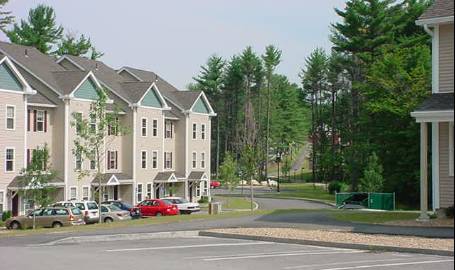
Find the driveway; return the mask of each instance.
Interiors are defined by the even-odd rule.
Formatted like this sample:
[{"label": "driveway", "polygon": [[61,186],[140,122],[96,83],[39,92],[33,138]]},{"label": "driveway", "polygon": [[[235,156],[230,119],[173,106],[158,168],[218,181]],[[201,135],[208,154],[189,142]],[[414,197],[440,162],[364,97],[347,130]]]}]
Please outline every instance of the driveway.
[{"label": "driveway", "polygon": [[[78,270],[85,265],[93,269],[186,269],[190,270],[211,269],[228,269],[245,270],[249,269],[276,270],[306,269],[310,270],[391,269],[417,270],[430,269],[453,269],[454,265],[453,257],[446,257],[399,253],[366,252],[361,250],[332,248],[267,242],[201,237],[187,238],[160,239],[133,241],[102,242],[68,245],[29,247],[0,247],[0,260],[2,269],[15,269],[19,270],[32,269],[39,270],[63,268],[69,270]],[[22,259],[12,259],[17,257],[19,253]]]}]

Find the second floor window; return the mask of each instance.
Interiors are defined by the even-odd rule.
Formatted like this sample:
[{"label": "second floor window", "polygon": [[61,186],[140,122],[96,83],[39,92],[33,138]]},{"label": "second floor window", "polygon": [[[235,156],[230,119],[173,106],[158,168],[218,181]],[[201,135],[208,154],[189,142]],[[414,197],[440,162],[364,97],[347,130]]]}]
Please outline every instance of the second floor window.
[{"label": "second floor window", "polygon": [[6,106],[6,129],[10,129],[11,130],[15,129],[15,107],[13,106]]},{"label": "second floor window", "polygon": [[194,152],[192,154],[192,167],[193,169],[197,167],[197,154],[198,153]]},{"label": "second floor window", "polygon": [[141,123],[141,135],[144,137],[148,136],[147,135],[147,120],[146,118],[142,118]]},{"label": "second floor window", "polygon": [[147,167],[147,151],[142,151],[141,154],[141,167],[142,169],[146,169]]},{"label": "second floor window", "polygon": [[77,170],[81,170],[82,168],[82,155],[79,151],[77,154],[76,152],[75,159],[75,169]]},{"label": "second floor window", "polygon": [[5,171],[8,172],[12,172],[14,171],[15,153],[14,148],[6,148],[5,155]]},{"label": "second floor window", "polygon": [[152,168],[156,169],[158,166],[158,153],[157,151],[153,151],[152,154]]},{"label": "second floor window", "polygon": [[117,136],[118,134],[119,118],[117,117],[116,116],[108,126],[108,135],[111,136]]},{"label": "second floor window", "polygon": [[96,133],[97,124],[96,123],[96,116],[93,114],[91,114],[90,117],[90,131],[92,134]]},{"label": "second floor window", "polygon": [[76,130],[76,134],[81,134],[82,128],[82,113],[76,113],[74,114],[75,120]]},{"label": "second floor window", "polygon": [[38,110],[36,116],[36,131],[40,132],[44,132],[45,130],[45,118],[46,116],[45,111],[39,110]]},{"label": "second floor window", "polygon": [[165,138],[173,138],[173,123],[170,121],[165,121]]},{"label": "second floor window", "polygon": [[158,120],[154,119],[153,122],[153,129],[152,133],[153,137],[157,137],[158,135]]},{"label": "second floor window", "polygon": [[95,170],[96,168],[96,157],[95,152],[94,150],[91,154],[90,167],[91,170]]},{"label": "second floor window", "polygon": [[118,151],[109,151],[107,152],[108,156],[108,159],[107,157],[108,162],[107,166],[109,171],[110,170],[117,169],[118,167]]},{"label": "second floor window", "polygon": [[205,140],[206,136],[206,128],[205,124],[201,124],[201,139],[204,140]]},{"label": "second floor window", "polygon": [[201,153],[201,157],[200,164],[201,169],[204,169],[205,167],[205,153]]},{"label": "second floor window", "polygon": [[164,154],[165,164],[164,169],[172,169],[172,152],[165,152]]},{"label": "second floor window", "polygon": [[197,124],[194,123],[192,126],[192,137],[193,139],[197,139]]}]

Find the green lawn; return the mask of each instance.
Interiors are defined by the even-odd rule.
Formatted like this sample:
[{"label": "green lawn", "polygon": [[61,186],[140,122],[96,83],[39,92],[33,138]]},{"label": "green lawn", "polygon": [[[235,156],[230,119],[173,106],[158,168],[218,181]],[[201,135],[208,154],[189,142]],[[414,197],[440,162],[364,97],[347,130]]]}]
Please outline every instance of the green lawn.
[{"label": "green lawn", "polygon": [[414,212],[371,212],[357,211],[345,210],[347,211],[339,210],[341,211],[334,212],[330,214],[335,219],[340,221],[360,223],[384,223],[394,221],[410,220],[414,220],[418,218],[419,214]]},{"label": "green lawn", "polygon": [[282,183],[280,186],[281,192],[279,193],[274,192],[266,195],[267,197],[280,198],[288,198],[309,199],[318,200],[328,202],[335,203],[335,195],[329,193],[321,187],[315,186],[310,183]]},{"label": "green lawn", "polygon": [[222,209],[250,209],[251,207],[250,199],[238,197],[220,196],[216,196],[215,195],[214,200],[222,203]]}]

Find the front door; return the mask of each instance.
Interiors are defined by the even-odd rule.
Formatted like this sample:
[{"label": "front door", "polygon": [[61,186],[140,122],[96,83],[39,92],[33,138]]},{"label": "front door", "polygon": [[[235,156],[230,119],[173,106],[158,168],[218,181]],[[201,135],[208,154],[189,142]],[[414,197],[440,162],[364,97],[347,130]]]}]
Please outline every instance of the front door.
[{"label": "front door", "polygon": [[118,194],[119,190],[118,186],[114,186],[113,191],[113,198],[114,200],[118,200]]},{"label": "front door", "polygon": [[192,202],[193,202],[193,183],[191,183],[191,185],[189,187],[189,201]]},{"label": "front door", "polygon": [[12,216],[18,216],[19,212],[19,196],[17,193],[12,199]]}]

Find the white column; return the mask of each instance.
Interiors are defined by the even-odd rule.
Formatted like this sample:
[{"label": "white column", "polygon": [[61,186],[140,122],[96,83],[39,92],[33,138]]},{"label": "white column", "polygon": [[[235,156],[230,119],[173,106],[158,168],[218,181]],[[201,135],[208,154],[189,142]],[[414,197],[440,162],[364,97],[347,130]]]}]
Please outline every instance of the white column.
[{"label": "white column", "polygon": [[421,124],[420,139],[421,137],[420,144],[420,202],[421,212],[418,221],[429,221],[428,210],[428,125],[426,122],[422,122]]},{"label": "white column", "polygon": [[432,166],[432,188],[433,194],[432,198],[433,204],[433,211],[436,212],[436,210],[440,208],[439,193],[440,186],[439,185],[439,123],[437,122],[432,122],[432,148],[431,146],[432,160],[431,162]]}]

